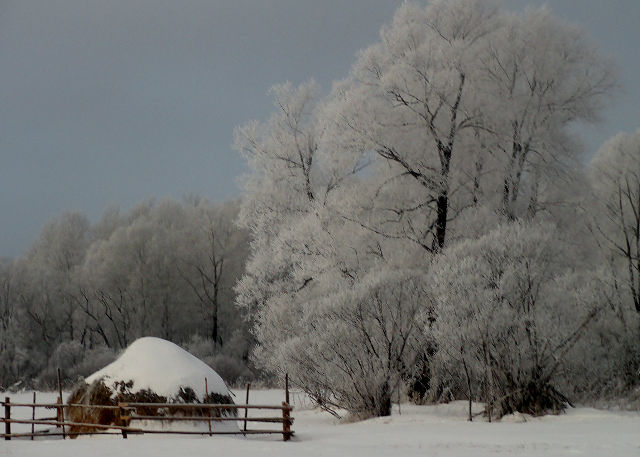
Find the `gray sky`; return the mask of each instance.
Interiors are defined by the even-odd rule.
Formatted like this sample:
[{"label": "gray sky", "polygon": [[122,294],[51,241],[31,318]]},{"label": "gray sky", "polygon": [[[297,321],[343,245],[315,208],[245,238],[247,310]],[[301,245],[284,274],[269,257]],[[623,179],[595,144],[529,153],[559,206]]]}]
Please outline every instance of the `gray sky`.
[{"label": "gray sky", "polygon": [[[287,80],[298,83],[313,77],[326,89],[333,80],[346,75],[357,51],[376,41],[381,24],[388,23],[401,0],[0,0],[0,255],[19,256],[36,237],[45,220],[65,210],[82,210],[95,220],[110,202],[126,209],[146,197],[175,197],[193,192],[217,200],[238,196],[237,178],[244,170],[244,163],[231,148],[233,127],[252,119],[264,119],[272,109],[268,87]],[[603,125],[581,130],[590,152],[618,131],[633,131],[640,126],[640,31],[640,0],[548,0],[549,6],[558,16],[581,25],[604,51],[619,62],[622,90],[605,112]],[[506,7],[516,10],[544,3],[537,0],[503,0]]]}]

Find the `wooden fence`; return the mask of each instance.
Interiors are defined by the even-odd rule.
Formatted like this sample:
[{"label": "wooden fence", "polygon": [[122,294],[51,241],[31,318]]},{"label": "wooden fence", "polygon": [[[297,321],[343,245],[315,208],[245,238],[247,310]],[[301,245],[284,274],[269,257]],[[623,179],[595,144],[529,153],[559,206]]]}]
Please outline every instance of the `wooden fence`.
[{"label": "wooden fence", "polygon": [[[282,434],[284,441],[288,441],[294,433],[291,427],[294,420],[291,416],[292,407],[285,401],[281,406],[267,405],[232,404],[134,403],[119,403],[115,406],[76,404],[62,404],[60,396],[57,403],[36,403],[36,393],[32,403],[12,403],[8,396],[1,404],[4,408],[4,417],[0,419],[5,425],[5,431],[1,436],[6,440],[13,438],[25,438],[62,436],[64,440],[67,436],[117,434],[126,439],[129,434],[238,435],[271,434]],[[77,422],[65,420],[65,408],[90,408],[111,409],[117,412],[120,418],[120,425],[113,424],[107,425]],[[174,422],[187,421],[205,423],[209,426],[207,431],[179,430],[161,430],[145,429],[131,425],[141,421],[153,421]],[[236,431],[216,430],[215,423],[233,421],[243,424],[243,428]],[[12,411],[16,408],[31,408],[31,419],[12,419]],[[282,424],[280,429],[248,429],[247,423],[259,423]],[[181,415],[154,415],[144,414],[144,410],[166,408],[170,411],[184,413]],[[12,433],[11,424],[24,424],[31,425],[31,432]],[[36,408],[44,408],[56,411],[56,416],[36,418]],[[259,417],[248,417],[249,409],[264,411],[280,411],[279,415],[268,416],[267,412]],[[244,410],[244,417],[225,416],[221,413]],[[35,431],[35,425],[45,425],[57,427],[55,431],[45,430]],[[93,431],[80,432],[76,431],[69,433],[69,428],[92,427]],[[190,414],[194,409],[207,411],[207,415],[201,416]],[[249,388],[247,386],[247,404]],[[288,401],[288,391],[286,397]]]}]

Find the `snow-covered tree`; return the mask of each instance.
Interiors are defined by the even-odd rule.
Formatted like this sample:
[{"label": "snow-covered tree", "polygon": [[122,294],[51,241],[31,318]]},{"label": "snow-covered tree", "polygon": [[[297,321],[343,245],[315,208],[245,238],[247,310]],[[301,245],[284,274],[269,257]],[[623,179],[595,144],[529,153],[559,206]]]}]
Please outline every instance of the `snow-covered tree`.
[{"label": "snow-covered tree", "polygon": [[[461,0],[456,2],[434,1],[425,8],[413,3],[404,3],[398,10],[391,25],[382,29],[380,42],[361,52],[347,79],[336,85],[332,100],[326,108],[333,156],[351,155],[355,164],[359,158],[369,157],[373,160],[375,185],[370,186],[369,200],[362,203],[369,206],[368,217],[357,222],[390,237],[407,239],[428,252],[440,251],[446,243],[448,223],[466,202],[452,203],[460,185],[458,167],[469,160],[470,144],[481,122],[479,58],[487,52],[488,39],[500,26],[497,9],[485,2],[474,0]],[[337,162],[342,163],[346,159],[339,157]]]},{"label": "snow-covered tree", "polygon": [[39,237],[24,256],[0,265],[0,346],[2,350],[0,383],[5,387],[19,381],[28,386],[52,387],[55,383],[57,368],[62,368],[63,382],[88,373],[113,357],[114,353],[140,336],[155,335],[180,343],[197,346],[199,353],[232,379],[253,376],[248,367],[249,338],[246,326],[234,305],[233,285],[242,272],[248,253],[247,233],[236,228],[233,223],[238,211],[237,201],[218,204],[196,197],[190,197],[181,202],[148,200],[122,214],[115,206],[107,208],[100,219],[92,225],[83,213],[66,213],[47,222]]},{"label": "snow-covered tree", "polygon": [[[249,230],[252,236],[250,257],[246,266],[246,273],[236,286],[237,302],[252,324],[259,325],[262,310],[279,297],[292,295],[306,286],[313,278],[298,279],[293,276],[294,265],[291,253],[278,247],[276,243],[282,231],[292,225],[295,218],[308,214],[318,199],[317,168],[316,158],[320,131],[317,120],[316,100],[319,88],[311,81],[296,87],[288,83],[272,88],[276,110],[266,123],[252,122],[237,129],[235,146],[247,160],[250,171],[243,179],[244,192],[238,220],[240,226]],[[286,315],[289,320],[287,326],[295,326],[297,321],[296,309]]]},{"label": "snow-covered tree", "polygon": [[200,306],[200,313],[203,328],[202,335],[213,343],[213,350],[232,336],[229,330],[242,324],[233,305],[233,280],[241,275],[247,254],[248,243],[246,231],[237,229],[234,224],[238,211],[237,202],[216,205],[205,199],[193,198],[184,203],[185,219],[186,223],[184,229],[180,231],[176,266],[181,277],[189,287]]},{"label": "snow-covered tree", "polygon": [[[229,306],[221,304],[221,300],[230,303],[231,286],[223,265],[235,250],[239,251],[243,238],[232,239],[231,227],[235,212],[231,206],[227,210],[195,197],[189,204],[168,200],[160,202],[147,201],[120,218],[106,238],[96,240],[90,247],[84,267],[83,310],[93,323],[93,327],[107,345],[125,348],[134,338],[145,335],[155,335],[172,340],[180,340],[191,332],[211,339],[214,346],[222,341],[219,321],[222,309],[229,313]],[[244,257],[238,252],[238,259],[228,263],[238,273],[237,261]]]},{"label": "snow-covered tree", "polygon": [[20,364],[18,353],[20,345],[18,318],[19,311],[18,306],[18,299],[19,285],[15,283],[19,280],[13,261],[0,261],[0,390],[5,390],[9,387],[9,383],[13,382],[19,376]]},{"label": "snow-covered tree", "polygon": [[577,384],[576,388],[589,399],[598,396],[609,398],[628,394],[640,384],[640,130],[632,134],[619,134],[608,141],[598,150],[590,164],[589,176],[593,191],[588,208],[591,218],[590,226],[599,246],[594,250],[599,255],[595,260],[607,266],[605,276],[615,292],[615,299],[605,315],[598,321],[593,333],[589,350],[584,352],[583,360],[577,364],[575,369],[590,373],[589,382]]},{"label": "snow-covered tree", "polygon": [[84,214],[73,212],[52,219],[45,224],[39,237],[29,250],[26,256],[19,261],[25,285],[20,294],[21,305],[35,330],[33,337],[38,339],[49,355],[58,343],[80,337],[83,328],[76,328],[75,314],[78,312],[75,291],[74,276],[82,265],[89,242],[89,231],[90,225],[88,219]]},{"label": "snow-covered tree", "polygon": [[597,276],[576,274],[570,267],[569,257],[562,254],[566,249],[552,224],[527,224],[518,222],[501,226],[477,240],[469,240],[452,247],[436,260],[431,270],[436,314],[434,336],[438,344],[437,365],[440,376],[455,381],[458,373],[464,374],[462,386],[469,399],[483,399],[487,404],[487,414],[503,415],[516,411],[539,415],[564,408],[566,398],[557,389],[559,373],[567,354],[586,331],[588,325],[606,302],[605,290],[587,286],[597,280]]},{"label": "snow-covered tree", "polygon": [[557,192],[549,197],[549,189],[566,186],[567,177],[576,167],[576,152],[568,128],[577,122],[595,120],[604,99],[611,91],[615,82],[614,65],[602,56],[579,29],[554,18],[546,7],[526,11],[520,15],[503,15],[502,27],[490,37],[489,53],[481,58],[488,104],[483,123],[494,135],[493,151],[498,160],[498,179],[490,194],[501,196],[501,211],[509,219],[534,216],[540,209],[548,209],[548,199],[556,205],[562,201]]},{"label": "snow-covered tree", "polygon": [[[251,258],[245,275],[237,286],[239,304],[250,313],[257,343],[256,362],[269,371],[280,374],[288,371],[294,381],[327,408],[345,408],[358,416],[387,414],[388,393],[400,381],[412,383],[421,372],[423,387],[428,385],[429,360],[438,341],[428,334],[434,318],[427,284],[444,294],[456,275],[430,275],[430,263],[442,252],[466,239],[476,240],[506,220],[529,219],[535,239],[542,217],[553,218],[559,213],[548,201],[565,204],[577,198],[570,192],[583,182],[579,172],[569,185],[558,185],[556,177],[574,172],[576,149],[567,132],[573,122],[594,118],[602,95],[611,87],[611,75],[599,54],[583,43],[581,34],[552,18],[545,9],[512,16],[489,2],[476,0],[433,1],[424,6],[406,1],[398,10],[391,25],[382,29],[380,41],[361,52],[346,79],[335,84],[330,96],[317,102],[317,90],[312,84],[276,86],[276,110],[266,123],[253,123],[236,130],[237,146],[250,164],[239,221],[252,232]],[[531,378],[535,388],[549,388],[557,369],[548,350],[568,347],[575,341],[561,342],[553,334],[532,342],[530,352],[544,352],[543,373],[520,375],[521,365],[492,366],[499,390],[490,390],[494,401],[505,392],[519,391]],[[398,356],[385,339],[371,336],[379,325],[393,342],[412,332],[410,349]],[[401,325],[385,327],[387,321],[375,313],[377,304],[387,312],[396,309],[414,333]],[[578,287],[567,279],[565,284],[555,280],[544,298],[546,307],[560,296],[561,286],[570,294]],[[541,407],[513,395],[499,404],[503,410]],[[467,395],[470,399],[483,379],[469,370]],[[500,355],[518,342],[500,335]],[[504,258],[520,273],[521,259]],[[454,317],[459,329],[467,327],[463,316]],[[531,245],[532,262],[542,262]],[[393,364],[379,356],[393,352]],[[470,363],[466,354],[457,355],[463,365]],[[457,332],[464,338],[475,338],[473,332]],[[559,400],[550,389],[544,398]],[[345,384],[345,374],[359,381]],[[442,355],[451,340],[443,340]],[[501,311],[514,313],[501,303]],[[368,331],[358,333],[357,324]]]},{"label": "snow-covered tree", "polygon": [[591,164],[591,176],[597,200],[600,204],[595,219],[596,232],[614,265],[617,273],[616,278],[619,283],[622,301],[628,303],[631,308],[640,314],[640,129],[633,134],[619,134],[604,144],[596,154]]}]

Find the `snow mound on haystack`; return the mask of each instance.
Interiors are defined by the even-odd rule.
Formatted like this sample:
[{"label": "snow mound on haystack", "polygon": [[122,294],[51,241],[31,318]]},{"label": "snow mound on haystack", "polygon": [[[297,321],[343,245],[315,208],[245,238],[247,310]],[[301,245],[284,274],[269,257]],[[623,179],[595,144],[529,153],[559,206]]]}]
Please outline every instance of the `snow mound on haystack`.
[{"label": "snow mound on haystack", "polygon": [[217,393],[221,395],[230,396],[230,392],[222,379],[213,369],[197,358],[175,344],[159,338],[151,337],[144,337],[135,341],[112,363],[86,378],[86,383],[91,384],[95,381],[102,379],[107,386],[112,381],[133,381],[133,386],[136,391],[147,389],[151,390],[157,394],[169,398],[176,395],[180,388],[189,387],[196,393],[197,397],[203,399],[205,395],[205,377],[207,380],[209,393]]}]

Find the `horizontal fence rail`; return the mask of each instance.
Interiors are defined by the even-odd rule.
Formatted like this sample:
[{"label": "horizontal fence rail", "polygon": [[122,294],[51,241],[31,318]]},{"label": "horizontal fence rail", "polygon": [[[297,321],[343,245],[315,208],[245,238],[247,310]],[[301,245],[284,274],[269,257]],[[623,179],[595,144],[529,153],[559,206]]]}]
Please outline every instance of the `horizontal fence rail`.
[{"label": "horizontal fence rail", "polygon": [[[170,434],[193,435],[234,435],[281,434],[284,441],[288,441],[295,433],[290,429],[294,420],[291,416],[292,407],[286,402],[279,406],[272,405],[224,404],[145,403],[133,402],[121,402],[116,405],[64,404],[58,398],[58,403],[36,403],[34,394],[34,403],[13,403],[8,396],[0,403],[4,408],[4,418],[0,418],[5,425],[5,433],[0,435],[5,439],[63,436],[61,437],[85,435],[121,435],[124,439],[129,434]],[[102,409],[118,411],[119,415],[117,420],[120,424],[100,424],[65,420],[65,414],[71,408]],[[161,421],[166,423],[191,421],[208,424],[208,431],[179,430],[154,430],[130,426],[137,421]],[[236,431],[218,430],[212,429],[212,423],[230,422],[232,421],[243,424],[243,428]],[[30,408],[32,412],[32,419],[16,419],[11,416],[12,408]],[[247,429],[247,423],[260,423],[281,424],[281,429]],[[58,416],[35,418],[35,408],[56,409]],[[269,417],[265,414],[258,417],[247,417],[249,410],[280,411],[282,415]],[[31,425],[31,433],[21,432],[11,433],[11,424]],[[137,413],[139,409],[146,412],[150,410],[169,410],[173,415],[151,415],[147,413]],[[176,415],[175,412],[183,411],[187,413],[194,410],[205,410],[206,414],[201,416],[187,415]],[[244,409],[244,417],[224,416],[223,414]],[[53,431],[47,430],[35,430],[34,425],[44,425],[56,427]],[[70,432],[74,427],[93,429],[89,431],[78,430]]]}]

